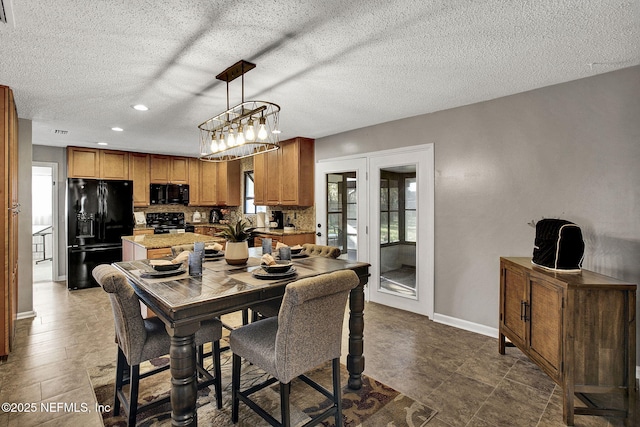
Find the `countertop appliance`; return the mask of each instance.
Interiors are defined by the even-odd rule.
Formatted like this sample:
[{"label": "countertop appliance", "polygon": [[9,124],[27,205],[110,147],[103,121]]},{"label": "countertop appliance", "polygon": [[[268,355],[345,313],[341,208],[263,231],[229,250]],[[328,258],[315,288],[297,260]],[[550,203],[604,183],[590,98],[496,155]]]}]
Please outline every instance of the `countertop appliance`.
[{"label": "countertop appliance", "polygon": [[154,228],[154,234],[162,234],[173,233],[190,232],[194,232],[194,226],[185,224],[185,214],[182,212],[158,212],[154,213],[147,213],[146,218],[147,226]]},{"label": "countertop appliance", "polygon": [[220,209],[215,208],[210,211],[210,215],[209,222],[213,224],[219,223],[222,218],[223,218],[223,215]]},{"label": "countertop appliance", "polygon": [[273,212],[272,210],[272,221],[278,224],[274,227],[277,229],[281,229],[284,227],[283,212],[278,210],[274,210]]},{"label": "countertop appliance", "polygon": [[159,204],[179,204],[188,205],[189,201],[189,184],[150,184],[150,202],[152,205]]},{"label": "countertop appliance", "polygon": [[129,180],[105,180],[70,178],[67,183],[67,284],[69,289],[79,289],[99,286],[91,274],[95,265],[122,261],[122,245],[121,236],[132,235],[134,226],[133,203],[133,182]]}]

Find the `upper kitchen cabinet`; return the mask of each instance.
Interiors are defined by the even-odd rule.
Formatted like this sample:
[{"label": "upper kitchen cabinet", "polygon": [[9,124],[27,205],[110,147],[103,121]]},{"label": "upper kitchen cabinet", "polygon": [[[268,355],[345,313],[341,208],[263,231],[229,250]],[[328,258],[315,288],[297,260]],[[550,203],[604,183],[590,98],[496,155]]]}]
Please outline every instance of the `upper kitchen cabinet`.
[{"label": "upper kitchen cabinet", "polygon": [[107,150],[79,147],[67,147],[67,176],[73,178],[105,179],[122,180],[129,179],[129,153],[120,151]]},{"label": "upper kitchen cabinet", "polygon": [[239,159],[234,161],[216,163],[217,167],[216,187],[217,187],[217,205],[222,206],[239,206],[241,203],[240,174],[241,176]]},{"label": "upper kitchen cabinet", "polygon": [[129,175],[131,180],[133,180],[133,189],[134,207],[145,207],[150,205],[150,182],[149,178],[150,158],[149,154],[139,153],[130,153],[129,162]]},{"label": "upper kitchen cabinet", "polygon": [[217,191],[217,175],[218,163],[197,160],[200,164],[198,180],[199,178],[199,189],[200,205],[205,206],[215,206],[218,204]]},{"label": "upper kitchen cabinet", "polygon": [[164,183],[187,184],[189,183],[189,158],[185,157],[177,157],[161,155],[152,155],[150,157],[150,183]]},{"label": "upper kitchen cabinet", "polygon": [[100,150],[91,148],[71,147],[67,147],[67,176],[73,178],[100,178]]},{"label": "upper kitchen cabinet", "polygon": [[129,180],[129,153],[120,151],[104,150],[100,150],[100,178],[105,179]]},{"label": "upper kitchen cabinet", "polygon": [[260,155],[254,156],[255,200],[255,205],[312,206],[314,202],[314,139],[298,137],[293,139],[282,141],[280,149]]},{"label": "upper kitchen cabinet", "polygon": [[189,206],[200,206],[201,200],[200,196],[201,190],[200,171],[201,165],[199,164],[203,162],[196,158],[190,158],[189,161]]}]

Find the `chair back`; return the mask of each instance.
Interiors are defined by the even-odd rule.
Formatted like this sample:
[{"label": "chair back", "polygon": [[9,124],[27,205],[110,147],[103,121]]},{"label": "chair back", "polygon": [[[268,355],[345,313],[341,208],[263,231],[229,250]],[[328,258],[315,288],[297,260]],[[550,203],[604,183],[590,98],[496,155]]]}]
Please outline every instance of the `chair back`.
[{"label": "chair back", "polygon": [[339,358],[341,354],[342,332],[346,302],[350,290],[356,287],[359,282],[358,276],[352,270],[343,270],[297,281],[287,285],[278,317],[278,327],[275,346],[275,367],[280,381],[286,383],[326,361]]},{"label": "chair back", "polygon": [[129,283],[125,275],[109,264],[103,264],[95,267],[92,273],[98,283],[109,295],[115,323],[117,342],[130,365],[140,364],[140,359],[147,336],[145,325],[142,316],[138,297]]},{"label": "chair back", "polygon": [[337,258],[341,255],[341,250],[337,247],[306,243],[302,245],[303,247],[303,252],[308,255],[319,256],[330,258]]}]

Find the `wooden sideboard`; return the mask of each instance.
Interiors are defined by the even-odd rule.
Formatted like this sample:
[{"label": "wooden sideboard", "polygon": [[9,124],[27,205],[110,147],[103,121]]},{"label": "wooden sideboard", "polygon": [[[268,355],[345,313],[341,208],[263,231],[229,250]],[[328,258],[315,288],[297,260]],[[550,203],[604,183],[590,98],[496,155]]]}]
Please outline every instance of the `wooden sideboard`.
[{"label": "wooden sideboard", "polygon": [[[574,415],[593,415],[623,417],[628,426],[635,426],[636,418],[634,404],[636,397],[635,377],[636,361],[636,326],[635,321],[636,285],[585,270],[577,274],[551,272],[532,265],[530,258],[500,258],[500,291],[499,354],[505,354],[506,339],[516,346],[563,388],[563,420],[566,425],[574,425]],[[602,407],[597,404],[604,395],[612,406]],[[584,403],[584,407],[574,406],[574,396]]]}]

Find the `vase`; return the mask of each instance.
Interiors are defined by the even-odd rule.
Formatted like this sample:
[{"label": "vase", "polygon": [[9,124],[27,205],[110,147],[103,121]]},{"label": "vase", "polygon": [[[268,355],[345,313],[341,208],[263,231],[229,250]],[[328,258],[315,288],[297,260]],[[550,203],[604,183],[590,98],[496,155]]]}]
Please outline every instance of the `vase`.
[{"label": "vase", "polygon": [[248,244],[247,240],[240,242],[226,242],[225,253],[225,259],[228,264],[233,265],[242,265],[246,264],[249,257]]}]

